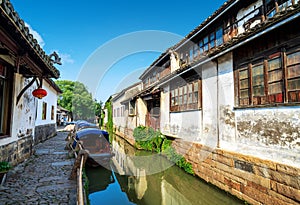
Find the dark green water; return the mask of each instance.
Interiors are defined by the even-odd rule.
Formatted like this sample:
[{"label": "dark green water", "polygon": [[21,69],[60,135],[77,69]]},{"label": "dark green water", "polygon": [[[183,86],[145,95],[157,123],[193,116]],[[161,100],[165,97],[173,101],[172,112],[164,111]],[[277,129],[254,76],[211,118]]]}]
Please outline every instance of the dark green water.
[{"label": "dark green water", "polygon": [[89,199],[91,205],[124,205],[128,204],[149,205],[227,205],[244,204],[244,202],[209,184],[198,178],[185,173],[183,170],[171,164],[163,157],[157,155],[150,157],[151,153],[136,150],[121,138],[115,137],[112,143],[113,149],[116,154],[109,167],[106,168],[102,167],[93,168],[87,167],[86,172],[89,179]]}]

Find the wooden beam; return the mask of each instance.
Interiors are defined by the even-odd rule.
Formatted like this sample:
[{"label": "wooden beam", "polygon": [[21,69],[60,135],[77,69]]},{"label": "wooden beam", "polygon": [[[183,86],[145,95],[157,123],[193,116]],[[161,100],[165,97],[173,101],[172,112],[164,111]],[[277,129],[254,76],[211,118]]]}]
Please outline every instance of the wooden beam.
[{"label": "wooden beam", "polygon": [[35,82],[36,78],[37,77],[34,77],[31,82],[24,87],[20,92],[17,97],[16,105],[18,105],[18,103],[21,97],[28,88]]}]

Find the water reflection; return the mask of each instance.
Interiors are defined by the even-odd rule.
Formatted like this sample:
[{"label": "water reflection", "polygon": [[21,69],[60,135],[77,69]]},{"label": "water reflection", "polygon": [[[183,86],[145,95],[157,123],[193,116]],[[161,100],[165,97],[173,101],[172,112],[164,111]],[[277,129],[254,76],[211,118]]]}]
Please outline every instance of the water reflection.
[{"label": "water reflection", "polygon": [[[90,193],[89,197],[91,205],[98,204],[106,205],[107,204],[128,204],[151,205],[200,205],[239,204],[243,204],[243,202],[208,184],[197,178],[187,174],[182,170],[176,166],[172,166],[165,158],[158,155],[157,160],[152,162],[152,168],[147,162],[146,164],[136,160],[132,160],[132,156],[146,156],[149,152],[138,151],[121,138],[115,137],[112,144],[115,155],[111,164],[111,171],[102,167],[94,168],[87,168],[87,173],[90,183]],[[148,175],[149,169],[159,166],[164,166],[169,163],[170,168],[158,173]]]}]

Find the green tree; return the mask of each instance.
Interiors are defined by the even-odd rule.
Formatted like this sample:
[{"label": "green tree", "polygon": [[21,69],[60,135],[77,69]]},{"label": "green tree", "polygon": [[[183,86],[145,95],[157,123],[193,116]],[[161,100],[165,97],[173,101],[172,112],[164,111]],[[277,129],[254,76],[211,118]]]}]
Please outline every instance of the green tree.
[{"label": "green tree", "polygon": [[107,110],[107,119],[108,121],[106,125],[106,128],[112,137],[113,131],[113,118],[112,107],[112,103],[111,101],[112,97],[110,97],[105,103],[105,107]]},{"label": "green tree", "polygon": [[96,101],[98,100],[94,99],[94,104],[95,116],[96,116],[100,127],[104,125],[102,123],[103,121],[103,111],[102,109],[103,103],[102,101],[98,102]]},{"label": "green tree", "polygon": [[64,108],[70,111],[72,111],[72,104],[73,94],[75,86],[75,82],[67,80],[57,80],[56,83],[62,91],[61,98],[58,99],[58,105],[59,105]]},{"label": "green tree", "polygon": [[58,104],[72,112],[75,120],[81,119],[90,120],[94,120],[95,118],[96,112],[95,114],[96,103],[91,94],[83,83],[76,81],[75,82],[67,80],[57,80],[56,82],[57,84],[63,92],[60,99],[58,99]]}]

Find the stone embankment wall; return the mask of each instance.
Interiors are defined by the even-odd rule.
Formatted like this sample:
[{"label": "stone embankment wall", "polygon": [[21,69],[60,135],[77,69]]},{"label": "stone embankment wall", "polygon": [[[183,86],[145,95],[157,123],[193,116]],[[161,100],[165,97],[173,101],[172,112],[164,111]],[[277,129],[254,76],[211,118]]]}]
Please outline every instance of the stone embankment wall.
[{"label": "stone embankment wall", "polygon": [[5,145],[0,146],[0,161],[9,161],[11,165],[15,165],[22,162],[31,156],[33,151],[33,137],[32,135],[28,135],[19,139],[18,140]]},{"label": "stone embankment wall", "polygon": [[49,124],[45,125],[35,126],[34,136],[31,134],[20,137],[17,141],[14,141],[10,143],[0,146],[0,161],[8,161],[13,166],[18,164],[29,158],[32,155],[33,151],[33,146],[50,138],[51,138],[57,134],[56,128],[56,124]]},{"label": "stone embankment wall", "polygon": [[296,167],[292,167],[284,164],[258,158],[251,156],[241,154],[220,149],[211,149],[200,144],[185,141],[177,139],[173,141],[173,146],[180,154],[184,155],[187,160],[192,163],[195,174],[206,181],[252,204],[289,205],[294,204],[300,204],[300,169]]},{"label": "stone embankment wall", "polygon": [[126,140],[127,142],[133,146],[134,146],[135,142],[135,140],[133,136],[133,130],[129,129],[128,130],[127,128],[125,133],[117,130],[116,128],[115,130],[115,134]]},{"label": "stone embankment wall", "polygon": [[40,125],[35,127],[34,136],[34,143],[35,145],[48,139],[54,137],[57,133],[56,124],[54,123],[55,124],[50,124]]}]

